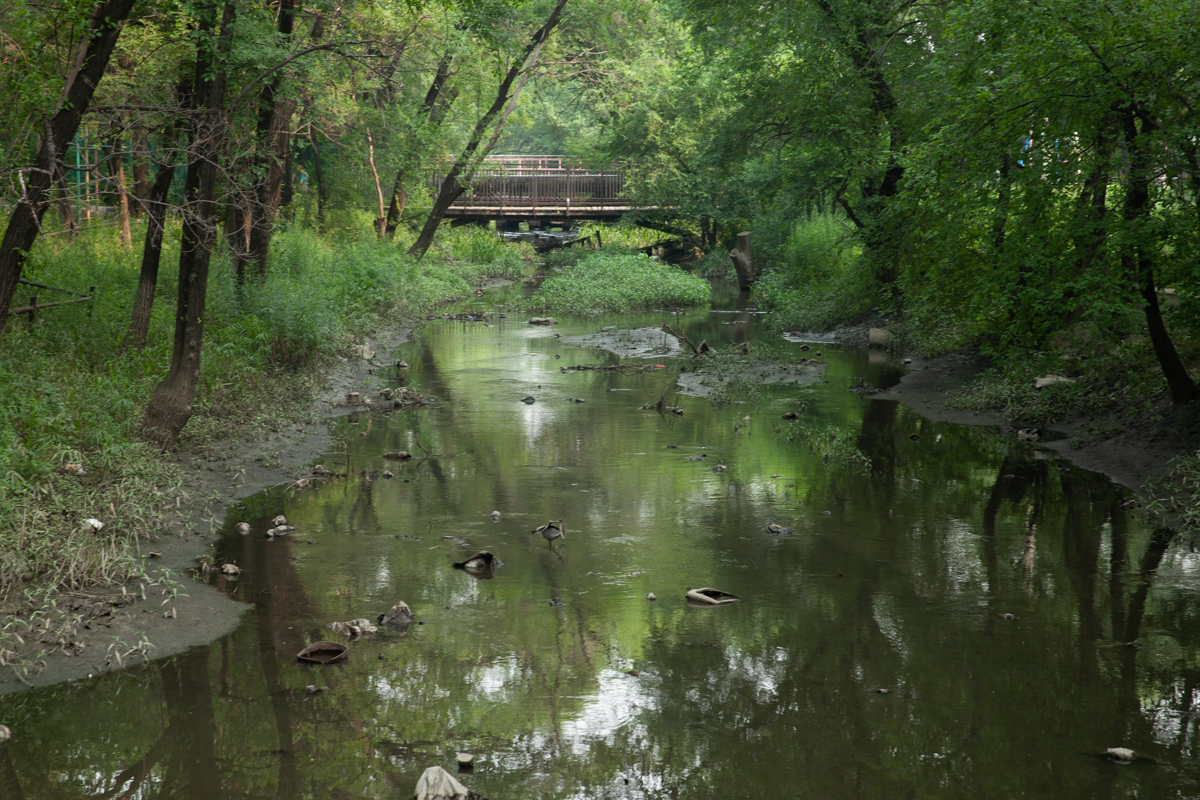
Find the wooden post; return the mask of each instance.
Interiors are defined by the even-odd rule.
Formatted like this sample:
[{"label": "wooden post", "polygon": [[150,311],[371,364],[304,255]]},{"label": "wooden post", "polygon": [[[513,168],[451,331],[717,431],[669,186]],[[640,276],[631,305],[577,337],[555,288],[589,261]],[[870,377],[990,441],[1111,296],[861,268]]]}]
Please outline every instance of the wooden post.
[{"label": "wooden post", "polygon": [[30,310],[28,316],[28,327],[32,328],[34,324],[37,308],[37,295],[33,296],[30,296],[29,301]]},{"label": "wooden post", "polygon": [[88,309],[87,313],[89,318],[92,316],[92,312],[94,307],[94,301],[96,286],[90,286],[88,291],[89,301]]},{"label": "wooden post", "polygon": [[739,232],[735,248],[730,251],[730,256],[733,261],[738,278],[739,286],[743,288],[749,288],[757,278],[752,259],[751,240],[751,232]]}]

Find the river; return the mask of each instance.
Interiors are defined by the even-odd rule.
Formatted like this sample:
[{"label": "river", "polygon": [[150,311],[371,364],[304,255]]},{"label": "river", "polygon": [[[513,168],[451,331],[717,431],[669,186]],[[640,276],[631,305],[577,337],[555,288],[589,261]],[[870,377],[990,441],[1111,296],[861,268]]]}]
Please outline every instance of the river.
[{"label": "river", "polygon": [[[124,671],[0,698],[0,718],[19,734],[0,748],[2,798],[408,798],[426,766],[454,768],[456,752],[474,753],[477,765],[462,781],[490,800],[585,798],[1183,798],[1200,796],[1196,717],[1200,686],[1200,561],[1189,541],[1146,525],[1121,486],[995,431],[928,421],[899,404],[848,392],[859,376],[876,385],[895,381],[902,369],[877,353],[825,343],[783,346],[826,363],[804,382],[736,393],[722,405],[672,392],[687,357],[652,356],[627,372],[568,368],[617,362],[616,356],[567,339],[608,326],[632,329],[668,323],[698,342],[780,341],[737,293],[724,292],[711,309],[608,317],[538,328],[515,312],[507,319],[432,322],[394,355],[412,366],[370,388],[402,382],[436,398],[428,408],[334,418],[335,447],[321,463],[346,475],[297,492],[282,488],[256,495],[232,509],[217,551],[243,574],[213,581],[253,607],[235,632],[211,645]],[[419,622],[352,640],[323,629],[328,622],[381,615],[400,599],[411,605]],[[790,433],[799,427],[839,437],[869,458],[869,465],[820,453]],[[335,666],[300,665],[296,651],[321,638],[350,643],[350,658]],[[742,599],[721,608],[690,607],[683,594],[694,587],[717,587]],[[452,567],[478,549],[492,552],[504,565],[481,577]],[[521,292],[512,287],[462,308],[495,312]],[[561,517],[566,534],[550,543],[531,530]],[[264,536],[277,513],[298,529],[284,538]],[[1139,760],[1121,765],[1103,756],[1113,746],[1133,748]],[[683,416],[645,409],[665,394]],[[401,449],[418,456],[402,463],[381,456]]]}]

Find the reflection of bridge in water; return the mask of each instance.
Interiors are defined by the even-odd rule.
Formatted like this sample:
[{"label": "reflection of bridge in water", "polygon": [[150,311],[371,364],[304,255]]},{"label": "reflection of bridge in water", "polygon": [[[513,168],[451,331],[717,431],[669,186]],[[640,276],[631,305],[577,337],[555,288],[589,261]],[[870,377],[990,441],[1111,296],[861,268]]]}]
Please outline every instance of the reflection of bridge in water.
[{"label": "reflection of bridge in water", "polygon": [[[624,195],[625,172],[610,166],[585,165],[577,161],[557,156],[492,156],[483,162],[470,186],[448,209],[446,216],[454,225],[495,223],[498,230],[516,230],[520,222],[529,222],[531,228],[568,226],[577,221],[590,220],[613,221],[632,211],[651,210],[637,207]],[[449,165],[442,165],[431,172],[429,185],[436,191]]]}]

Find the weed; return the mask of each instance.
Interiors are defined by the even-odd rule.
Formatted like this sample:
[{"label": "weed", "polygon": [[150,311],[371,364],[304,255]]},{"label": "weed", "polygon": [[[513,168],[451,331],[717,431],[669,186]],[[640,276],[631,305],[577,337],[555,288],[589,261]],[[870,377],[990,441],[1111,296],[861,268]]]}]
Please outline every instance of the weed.
[{"label": "weed", "polygon": [[573,265],[565,267],[545,281],[528,303],[529,310],[573,315],[582,317],[607,312],[635,311],[670,306],[696,306],[709,300],[709,286],[704,280],[642,255],[618,253],[605,249],[592,252]]},{"label": "weed", "polygon": [[858,448],[855,442],[857,435],[854,431],[831,424],[823,428],[799,422],[781,423],[780,432],[785,441],[790,443],[803,442],[826,463],[839,465],[864,474],[870,470],[871,462],[869,457]]}]

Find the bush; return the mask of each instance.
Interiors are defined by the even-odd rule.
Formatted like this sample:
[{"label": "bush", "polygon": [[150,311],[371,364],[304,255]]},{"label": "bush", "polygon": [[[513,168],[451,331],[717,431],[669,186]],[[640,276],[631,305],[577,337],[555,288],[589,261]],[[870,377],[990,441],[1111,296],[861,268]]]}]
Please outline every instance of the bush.
[{"label": "bush", "polygon": [[708,302],[710,292],[708,284],[702,279],[642,255],[616,253],[606,249],[592,252],[573,265],[564,267],[555,275],[547,279],[529,302],[529,309],[580,316],[587,316],[601,313],[643,310],[659,307],[692,306]]}]

